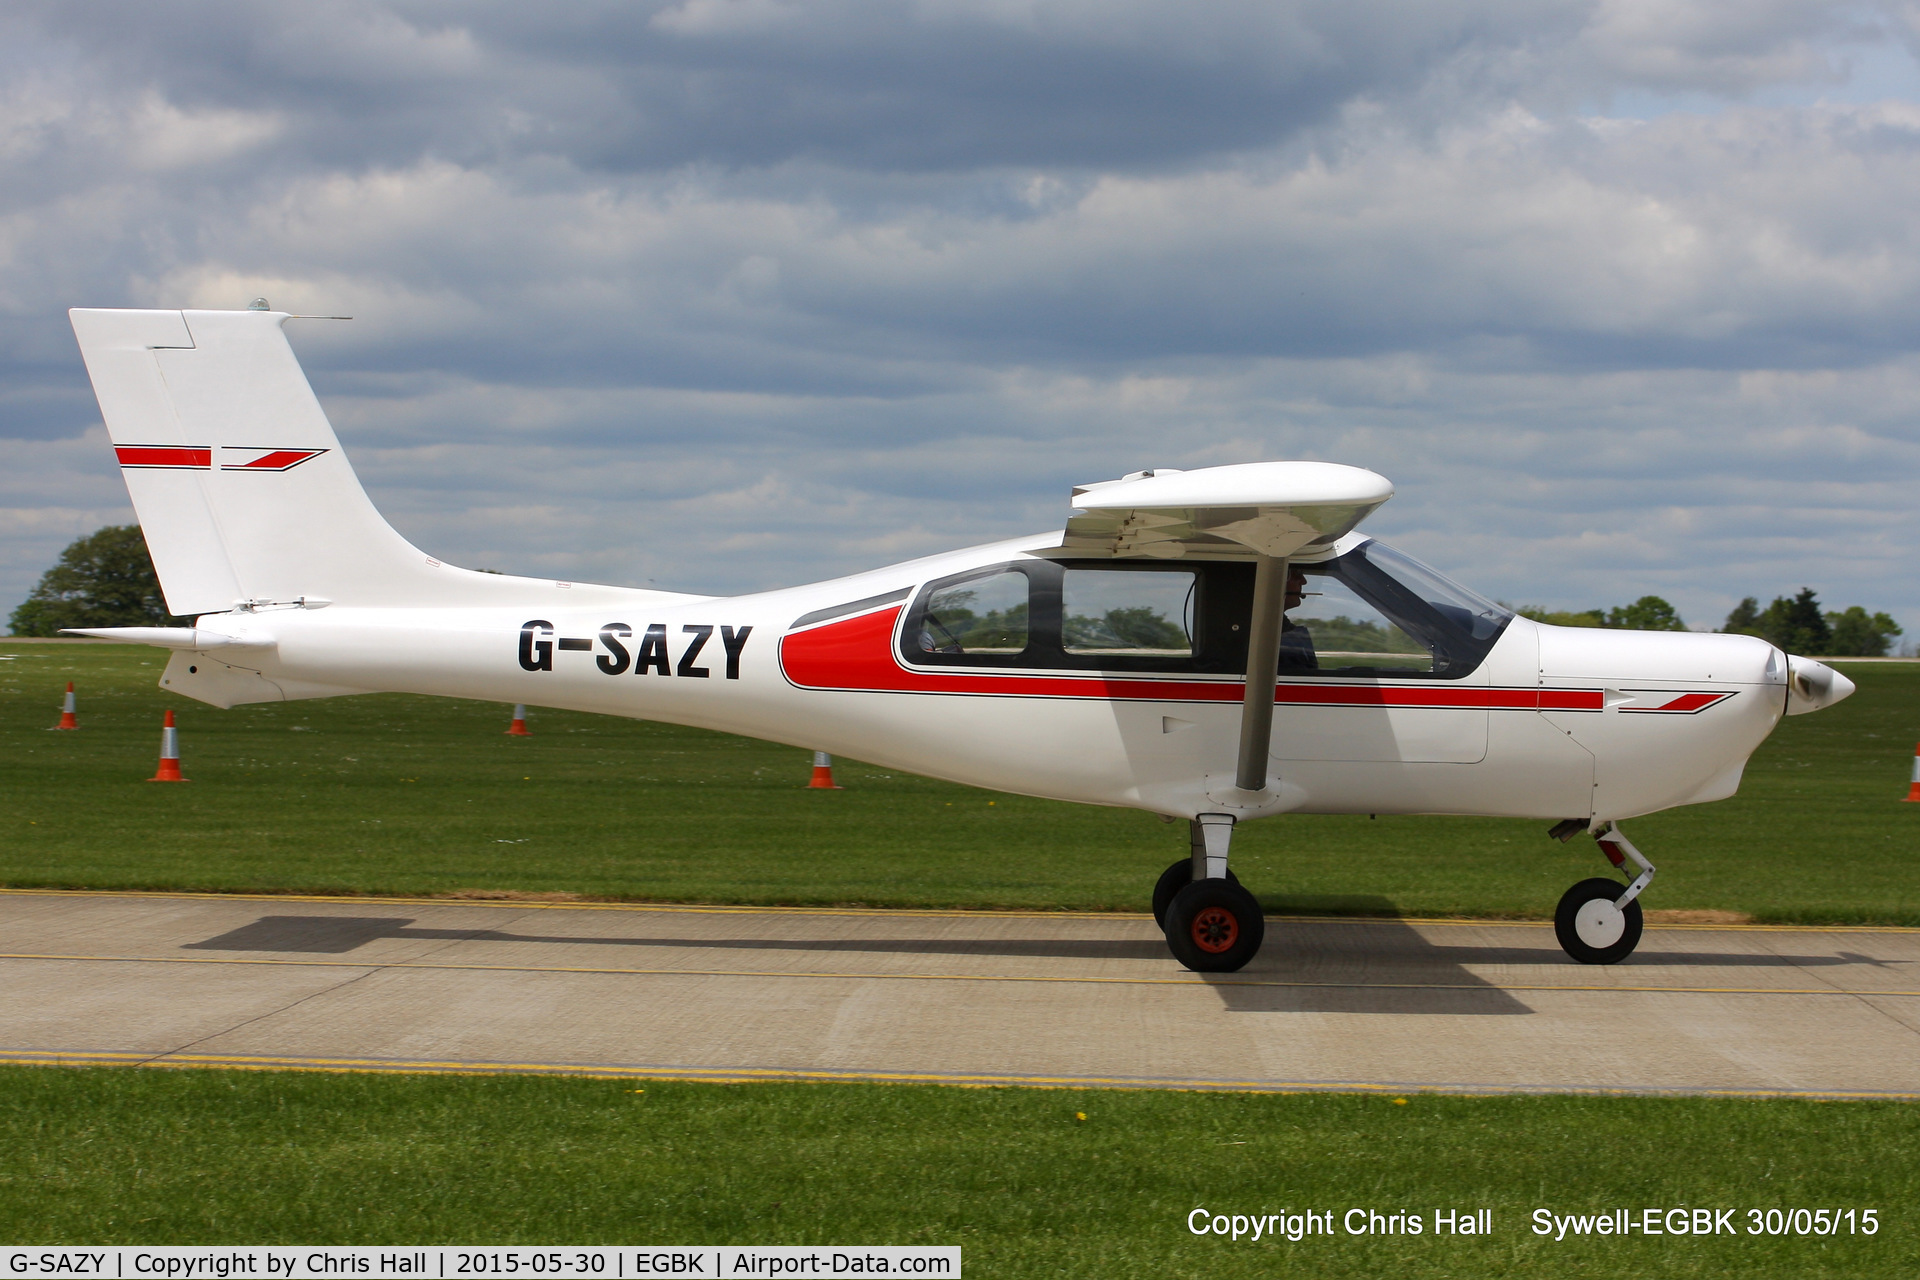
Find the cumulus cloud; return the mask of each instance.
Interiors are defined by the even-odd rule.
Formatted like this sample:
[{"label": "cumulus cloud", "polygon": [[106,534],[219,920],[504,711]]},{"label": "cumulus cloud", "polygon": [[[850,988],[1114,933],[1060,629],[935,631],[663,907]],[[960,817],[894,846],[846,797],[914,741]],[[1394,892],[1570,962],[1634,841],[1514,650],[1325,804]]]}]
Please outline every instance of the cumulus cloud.
[{"label": "cumulus cloud", "polygon": [[1909,211],[1920,192],[1920,102],[1843,98],[1855,51],[1907,58],[1912,7],[1759,0],[1197,4],[712,0],[568,6],[337,1],[283,9],[200,1],[171,6],[16,4],[0,32],[0,466],[0,595],[18,598],[78,523],[128,514],[61,311],[68,305],[235,306],[263,293],[281,308],[357,319],[297,327],[293,338],[377,501],[414,540],[456,563],[693,589],[745,590],[1059,524],[1068,485],[1137,468],[1300,455],[1369,464],[1400,483],[1379,530],[1503,597],[1563,607],[1667,594],[1696,625],[1714,623],[1737,597],[1798,587],[1920,618],[1920,592],[1899,569],[1915,551],[1920,278]]},{"label": "cumulus cloud", "polygon": [[1850,8],[1799,0],[1605,0],[1593,9],[1580,43],[1592,55],[1595,73],[1621,84],[1673,91],[1740,95],[1783,82],[1842,83],[1846,74],[1823,43],[1836,37],[1874,37],[1879,31]]}]

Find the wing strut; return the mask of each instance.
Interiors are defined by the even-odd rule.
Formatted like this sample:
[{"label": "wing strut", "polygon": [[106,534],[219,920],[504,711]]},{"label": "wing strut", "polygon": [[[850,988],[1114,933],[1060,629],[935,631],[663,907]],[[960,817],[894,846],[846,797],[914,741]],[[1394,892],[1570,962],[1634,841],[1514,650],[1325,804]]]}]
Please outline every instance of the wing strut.
[{"label": "wing strut", "polygon": [[1290,564],[1288,557],[1257,556],[1248,649],[1244,698],[1236,785],[1243,790],[1261,792],[1268,787],[1269,761],[1284,603]]}]

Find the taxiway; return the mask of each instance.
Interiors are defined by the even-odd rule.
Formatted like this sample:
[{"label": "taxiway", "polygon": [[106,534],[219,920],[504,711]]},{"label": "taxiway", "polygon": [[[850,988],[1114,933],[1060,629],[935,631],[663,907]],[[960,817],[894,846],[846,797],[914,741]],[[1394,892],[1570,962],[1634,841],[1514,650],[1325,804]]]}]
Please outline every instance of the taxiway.
[{"label": "taxiway", "polygon": [[1177,968],[1148,917],[0,890],[0,1061],[375,1070],[523,1071],[714,1080],[803,1079],[1292,1090],[1606,1091],[1920,1097],[1920,930],[1651,926],[1638,953],[1621,966],[1589,969],[1567,961],[1546,924],[1274,918],[1263,953],[1241,973],[1202,977]]}]

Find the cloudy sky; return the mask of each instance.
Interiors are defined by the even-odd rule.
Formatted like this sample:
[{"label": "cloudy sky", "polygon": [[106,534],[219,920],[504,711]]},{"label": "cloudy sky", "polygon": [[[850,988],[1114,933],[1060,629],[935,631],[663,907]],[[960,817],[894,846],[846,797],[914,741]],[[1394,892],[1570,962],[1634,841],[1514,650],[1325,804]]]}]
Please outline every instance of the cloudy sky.
[{"label": "cloudy sky", "polygon": [[452,563],[586,580],[729,592],[812,579],[1061,524],[1069,485],[1145,468],[1310,457],[1376,468],[1400,491],[1370,527],[1485,592],[1513,602],[1570,608],[1663,594],[1697,627],[1717,626],[1735,600],[1813,586],[1830,606],[1859,603],[1920,623],[1920,4],[1757,0],[1180,0],[680,0],[676,3],[93,2],[12,0],[0,14],[0,608],[11,608],[73,536],[131,516],[64,313],[68,306],[238,307],[263,294],[279,309],[356,318],[291,326],[294,344],[373,497],[403,534]]}]

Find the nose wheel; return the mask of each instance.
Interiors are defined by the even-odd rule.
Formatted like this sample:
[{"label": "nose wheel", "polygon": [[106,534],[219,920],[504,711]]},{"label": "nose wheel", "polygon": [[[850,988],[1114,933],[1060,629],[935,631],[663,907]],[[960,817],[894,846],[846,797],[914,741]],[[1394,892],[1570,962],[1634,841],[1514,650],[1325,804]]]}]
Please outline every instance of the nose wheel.
[{"label": "nose wheel", "polygon": [[1558,941],[1569,956],[1580,963],[1600,965],[1616,963],[1630,955],[1640,941],[1643,925],[1642,911],[1637,901],[1629,901],[1624,908],[1616,904],[1625,889],[1617,880],[1596,877],[1579,882],[1562,897],[1555,912],[1555,930]]},{"label": "nose wheel", "polygon": [[[1637,899],[1653,878],[1655,869],[1613,823],[1606,823],[1592,831],[1597,842],[1614,867],[1623,869],[1629,858],[1641,872],[1628,886],[1607,878],[1590,878],[1577,883],[1562,896],[1555,913],[1555,934],[1564,951],[1578,963],[1600,965],[1618,963],[1634,951],[1643,933],[1643,913]],[[1564,840],[1582,829],[1580,823],[1562,823],[1552,833]]]}]

